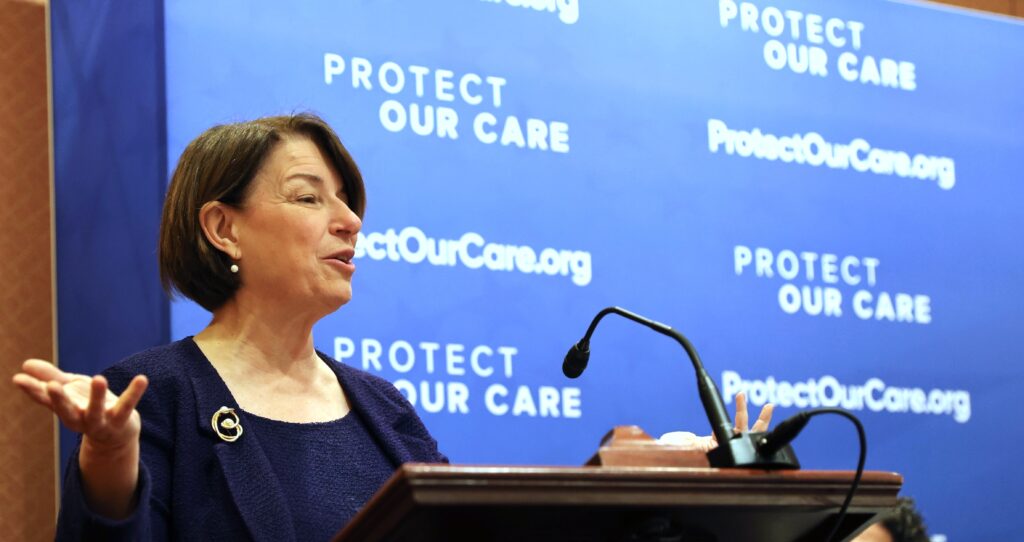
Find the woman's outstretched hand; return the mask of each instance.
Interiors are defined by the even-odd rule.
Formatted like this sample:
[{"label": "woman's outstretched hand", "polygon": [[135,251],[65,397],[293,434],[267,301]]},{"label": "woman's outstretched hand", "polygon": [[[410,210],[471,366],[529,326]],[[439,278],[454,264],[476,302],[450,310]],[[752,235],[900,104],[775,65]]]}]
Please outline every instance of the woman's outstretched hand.
[{"label": "woman's outstretched hand", "polygon": [[21,373],[16,374],[13,380],[30,398],[52,410],[66,427],[87,437],[95,447],[116,447],[132,441],[137,441],[141,428],[141,421],[135,407],[147,387],[146,377],[141,375],[135,377],[123,394],[119,397],[110,392],[105,377],[97,375],[93,377],[63,372],[49,362],[31,358],[23,364]]},{"label": "woman's outstretched hand", "polygon": [[[748,427],[749,417],[745,393],[741,392],[735,395],[736,411],[734,418],[734,433],[749,432],[766,432],[770,424],[774,407],[772,403],[765,404],[753,426]],[[694,433],[682,431],[675,431],[663,435],[657,440],[664,444],[683,446],[701,451],[705,453],[717,447],[717,439],[713,434],[709,436],[698,436]]]},{"label": "woman's outstretched hand", "polygon": [[108,389],[107,380],[102,376],[89,376],[64,372],[48,362],[32,358],[23,363],[22,371],[14,376],[12,381],[33,400],[54,412],[66,427],[83,435],[79,456],[82,478],[88,502],[95,512],[111,518],[122,518],[130,515],[135,506],[134,497],[138,480],[139,438],[141,431],[141,418],[135,408],[148,386],[148,379],[142,375],[137,375],[119,397]]}]

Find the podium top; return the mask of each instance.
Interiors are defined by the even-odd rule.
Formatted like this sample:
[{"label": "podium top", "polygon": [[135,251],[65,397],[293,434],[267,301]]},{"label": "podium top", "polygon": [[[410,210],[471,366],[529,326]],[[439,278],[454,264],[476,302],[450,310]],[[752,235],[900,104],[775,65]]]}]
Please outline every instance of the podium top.
[{"label": "podium top", "polygon": [[[648,467],[577,467],[467,466],[409,464],[403,465],[335,540],[340,541],[409,540],[643,540],[627,533],[633,528],[648,529],[647,522],[660,522],[685,534],[686,540],[820,540],[831,526],[853,478],[853,471],[823,471]],[[844,538],[855,533],[878,514],[894,508],[903,477],[891,472],[865,471],[841,532]]]}]

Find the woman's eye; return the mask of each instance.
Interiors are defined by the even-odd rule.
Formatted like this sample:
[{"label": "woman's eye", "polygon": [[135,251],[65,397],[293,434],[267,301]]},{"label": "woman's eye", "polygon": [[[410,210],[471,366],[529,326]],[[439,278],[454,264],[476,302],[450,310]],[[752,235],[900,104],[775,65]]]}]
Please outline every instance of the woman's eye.
[{"label": "woman's eye", "polygon": [[317,201],[317,197],[312,195],[299,196],[298,201],[305,203],[316,203]]}]

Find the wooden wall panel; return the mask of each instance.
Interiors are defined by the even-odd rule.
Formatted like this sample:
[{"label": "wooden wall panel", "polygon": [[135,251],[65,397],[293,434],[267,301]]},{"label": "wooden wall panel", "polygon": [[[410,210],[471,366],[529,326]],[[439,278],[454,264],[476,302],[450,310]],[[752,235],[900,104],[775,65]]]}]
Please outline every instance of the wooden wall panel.
[{"label": "wooden wall panel", "polygon": [[1020,9],[1021,0],[933,0],[934,2],[964,7],[977,10],[1009,15],[1019,16],[1023,14]]},{"label": "wooden wall panel", "polygon": [[0,539],[26,541],[53,540],[56,511],[55,421],[49,411],[31,402],[9,382],[25,357],[54,358],[53,273],[51,239],[51,179],[48,106],[46,8],[45,3],[20,0],[0,0],[0,382]]}]

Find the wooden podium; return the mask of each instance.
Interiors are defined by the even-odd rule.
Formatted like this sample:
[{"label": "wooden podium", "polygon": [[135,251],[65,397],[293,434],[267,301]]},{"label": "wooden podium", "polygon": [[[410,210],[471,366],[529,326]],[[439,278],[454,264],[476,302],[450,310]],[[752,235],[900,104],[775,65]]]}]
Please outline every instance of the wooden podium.
[{"label": "wooden podium", "polygon": [[[336,542],[416,541],[475,542],[502,541],[642,542],[733,541],[822,541],[831,529],[853,477],[853,471],[761,470],[671,466],[627,466],[608,463],[666,463],[657,457],[673,451],[640,442],[610,443],[606,441],[593,461],[600,466],[563,467],[465,466],[410,464],[403,465],[367,505],[335,538]],[[895,473],[867,471],[863,477],[836,540],[844,540],[863,529],[877,515],[894,509],[903,478]],[[627,454],[604,453],[614,451],[628,450]]]}]

